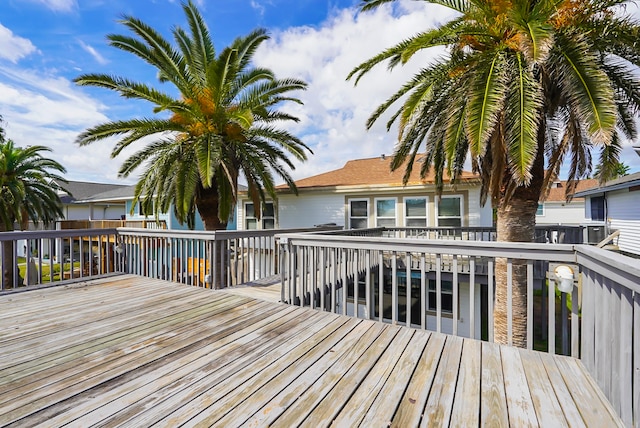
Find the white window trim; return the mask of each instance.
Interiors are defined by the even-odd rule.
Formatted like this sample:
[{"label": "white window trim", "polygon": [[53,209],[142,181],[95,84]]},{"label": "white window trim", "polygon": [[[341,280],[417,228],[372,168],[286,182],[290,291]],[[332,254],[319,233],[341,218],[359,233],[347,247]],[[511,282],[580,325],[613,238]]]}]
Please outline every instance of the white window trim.
[{"label": "white window trim", "polygon": [[421,219],[424,217],[410,216],[407,215],[406,202],[407,200],[416,199],[425,199],[425,217],[424,215],[425,223],[425,227],[429,226],[429,196],[407,196],[403,198],[403,209],[404,211],[403,216],[404,226],[408,228],[408,220],[413,219]]},{"label": "white window trim", "polygon": [[351,229],[351,218],[362,219],[366,217],[353,217],[351,214],[352,214],[351,209],[351,202],[356,202],[363,201],[367,203],[367,213],[366,218],[367,222],[367,228],[371,227],[370,226],[370,199],[368,198],[352,198],[354,199],[349,199],[347,200],[348,208],[348,219],[347,217],[348,225],[348,229]]},{"label": "white window trim", "polygon": [[538,210],[536,210],[536,216],[539,217],[544,217],[546,213],[546,204],[544,203],[539,202],[539,206],[542,206],[542,212],[539,214],[538,215]]},{"label": "white window trim", "polygon": [[387,200],[394,200],[394,227],[398,226],[398,197],[378,197],[374,199],[374,221],[375,227],[378,227],[378,219],[390,219],[393,217],[378,217],[377,203],[378,201]]},{"label": "white window trim", "polygon": [[[252,219],[256,220],[257,227],[255,230],[272,230],[278,228],[277,219],[276,205],[271,201],[267,201],[263,204],[273,204],[274,217],[269,216],[265,218],[269,219],[273,218],[274,224],[274,229],[264,229],[264,222],[265,217],[261,215],[259,221],[255,216],[255,204],[251,201],[245,201],[242,206],[242,230],[253,230],[255,229],[247,229],[247,220]],[[246,215],[247,211],[247,205],[254,205],[254,216],[250,217]],[[260,203],[259,209],[262,211],[262,203]]]},{"label": "white window trim", "polygon": [[[453,195],[443,195],[436,199],[435,207],[436,217],[436,226],[440,227],[439,203],[440,199],[444,199],[459,198],[460,200],[460,227],[464,227],[464,196],[461,194],[457,194]],[[459,218],[457,217],[442,217],[445,218]]]}]

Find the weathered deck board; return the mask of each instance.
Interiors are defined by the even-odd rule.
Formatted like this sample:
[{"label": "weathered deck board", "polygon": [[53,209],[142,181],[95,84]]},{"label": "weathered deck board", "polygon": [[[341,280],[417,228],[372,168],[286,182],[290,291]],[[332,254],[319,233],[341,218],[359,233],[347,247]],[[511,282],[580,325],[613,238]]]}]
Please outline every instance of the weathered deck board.
[{"label": "weathered deck board", "polygon": [[248,287],[239,291],[214,291],[132,276],[123,276],[67,286],[0,295],[0,393],[0,426],[148,426],[154,424],[165,426],[293,426],[363,426],[474,425],[609,426],[622,424],[578,360],[410,329],[265,301]]}]

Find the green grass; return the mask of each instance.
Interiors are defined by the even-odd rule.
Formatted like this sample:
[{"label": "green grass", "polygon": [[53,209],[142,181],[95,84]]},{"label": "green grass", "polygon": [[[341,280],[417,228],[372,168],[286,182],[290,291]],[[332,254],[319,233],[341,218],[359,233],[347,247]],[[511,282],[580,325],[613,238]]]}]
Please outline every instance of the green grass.
[{"label": "green grass", "polygon": [[[51,267],[49,263],[42,263],[42,277],[41,282],[43,283],[53,281],[58,281],[61,279],[60,270],[60,264],[54,263],[53,266],[53,278],[51,278]],[[23,260],[23,264],[19,266],[19,272],[21,277],[24,278],[26,274],[26,265]],[[64,263],[64,272],[68,273],[70,271],[71,265],[70,263]],[[74,270],[80,268],[80,261],[73,263]],[[78,272],[74,272],[74,277],[80,276]]]}]

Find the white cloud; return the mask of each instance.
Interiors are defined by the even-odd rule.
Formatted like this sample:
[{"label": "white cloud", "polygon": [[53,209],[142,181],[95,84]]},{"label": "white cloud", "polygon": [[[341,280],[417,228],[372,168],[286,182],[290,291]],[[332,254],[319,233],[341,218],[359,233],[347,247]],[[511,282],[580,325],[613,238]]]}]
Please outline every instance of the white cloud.
[{"label": "white cloud", "polygon": [[99,64],[104,65],[110,62],[106,59],[98,52],[91,46],[87,44],[82,41],[79,41],[79,43],[83,50],[84,50],[90,54]]},{"label": "white cloud", "polygon": [[14,63],[36,51],[36,47],[32,44],[30,40],[14,35],[12,31],[0,24],[0,59],[6,59]]},{"label": "white cloud", "polygon": [[7,137],[13,139],[18,146],[37,145],[49,146],[54,151],[49,156],[55,159],[68,169],[67,178],[96,181],[116,180],[118,168],[122,159],[111,160],[109,155],[114,142],[96,143],[89,147],[78,147],[75,143],[76,136],[86,128],[108,120],[106,106],[86,95],[68,80],[63,78],[23,69],[0,67],[0,109],[4,122]]},{"label": "white cloud", "polygon": [[388,73],[385,65],[381,65],[369,72],[355,88],[352,81],[345,81],[348,74],[354,67],[385,49],[451,15],[444,8],[400,2],[400,6],[395,9],[383,6],[372,12],[357,14],[355,9],[339,10],[323,24],[317,28],[307,27],[290,28],[274,34],[272,39],[257,51],[255,58],[257,64],[271,68],[278,77],[299,77],[310,83],[308,90],[300,94],[305,106],[289,105],[284,108],[301,118],[301,122],[290,129],[311,146],[315,154],[294,172],[294,178],[305,177],[342,166],[347,160],[375,156],[393,151],[397,131],[393,129],[387,134],[385,117],[378,121],[369,132],[365,127],[366,120],[376,107],[396,91],[422,66],[441,51],[418,54],[408,65]]},{"label": "white cloud", "polygon": [[42,4],[48,8],[55,11],[65,12],[69,12],[77,8],[77,0],[30,0],[30,1]]}]

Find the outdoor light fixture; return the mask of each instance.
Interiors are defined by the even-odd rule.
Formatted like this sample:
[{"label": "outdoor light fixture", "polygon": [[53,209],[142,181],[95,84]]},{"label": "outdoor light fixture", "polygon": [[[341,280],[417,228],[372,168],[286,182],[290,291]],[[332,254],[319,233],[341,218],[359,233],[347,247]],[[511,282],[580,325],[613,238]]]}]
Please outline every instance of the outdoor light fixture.
[{"label": "outdoor light fixture", "polygon": [[212,284],[212,278],[210,274],[206,274],[204,278],[204,282],[209,285]]},{"label": "outdoor light fixture", "polygon": [[562,292],[567,293],[571,292],[573,288],[574,278],[574,272],[572,268],[568,266],[564,265],[560,265],[555,268],[554,272],[558,280],[557,285],[558,290]]},{"label": "outdoor light fixture", "polygon": [[115,252],[119,255],[121,255],[124,251],[125,250],[124,245],[122,242],[119,242],[119,243],[115,245]]}]

